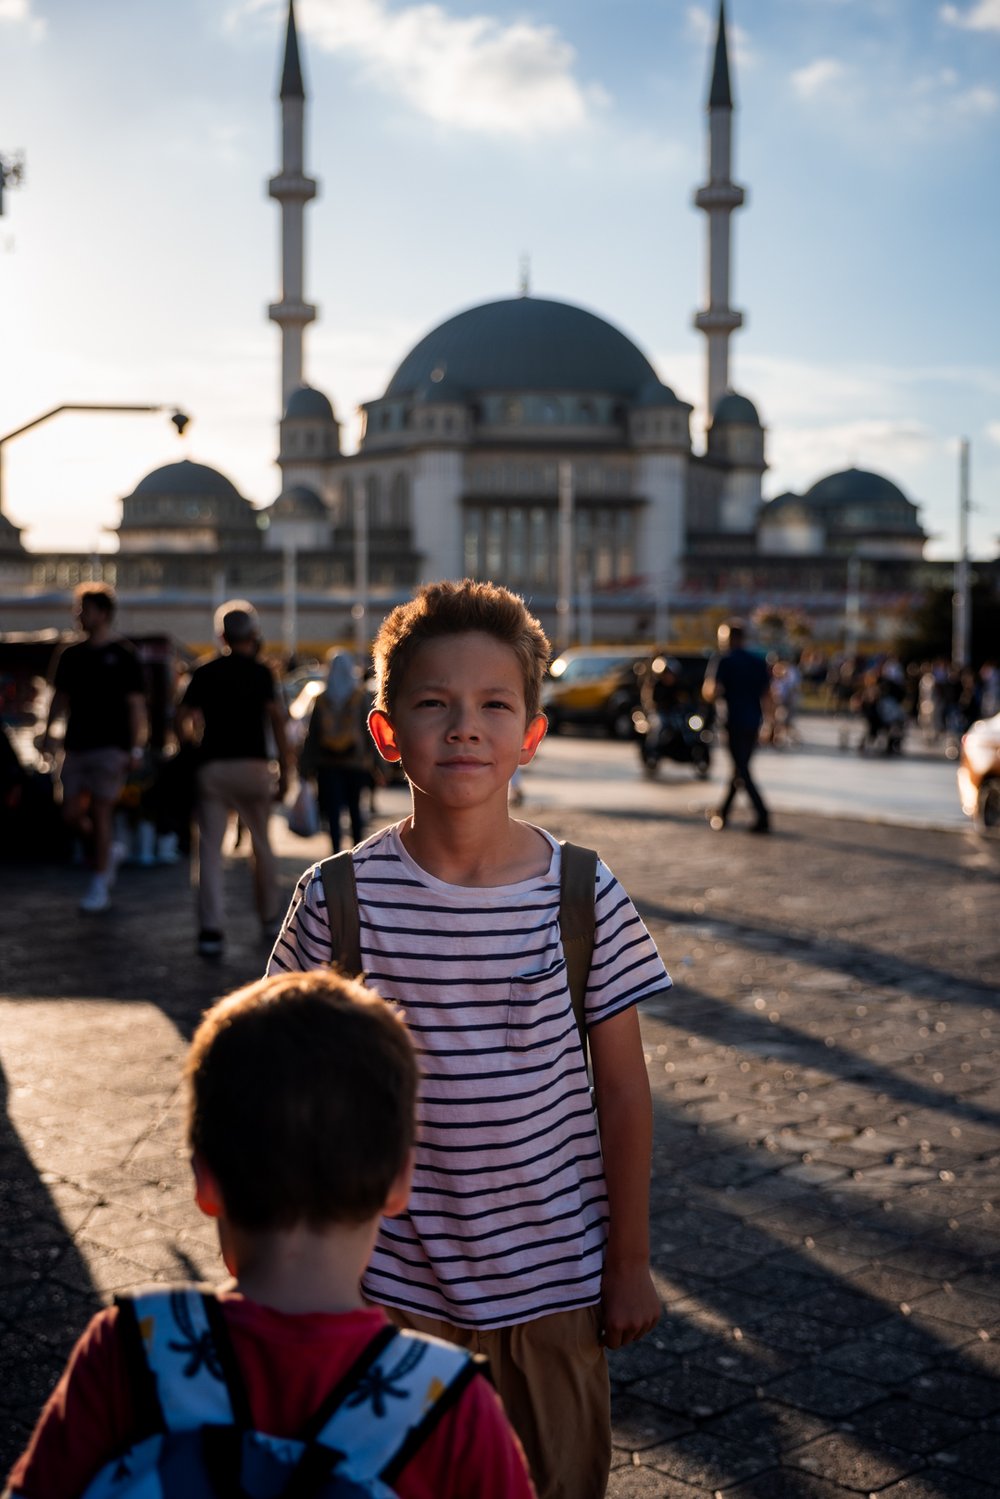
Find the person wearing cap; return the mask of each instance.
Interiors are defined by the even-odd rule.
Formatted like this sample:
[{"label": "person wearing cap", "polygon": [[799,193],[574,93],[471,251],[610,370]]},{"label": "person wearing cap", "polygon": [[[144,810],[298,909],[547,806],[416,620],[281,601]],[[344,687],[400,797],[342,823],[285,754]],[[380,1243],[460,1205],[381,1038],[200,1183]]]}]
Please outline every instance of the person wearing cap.
[{"label": "person wearing cap", "polygon": [[[283,798],[287,784],[287,754],[284,719],[271,670],[257,659],[261,642],[258,614],[246,600],[225,602],[215,613],[215,631],[221,642],[220,654],[194,670],[178,710],[178,735],[183,738],[200,741],[197,793],[198,852],[197,863],[198,952],[207,957],[221,954],[225,942],[222,847],[230,812],[236,812],[250,835],[253,857],[256,906],[265,938],[272,938],[279,924],[281,904],[276,861],[270,845],[268,824],[273,800]],[[269,730],[276,750],[279,772],[275,787],[269,748]]]}]

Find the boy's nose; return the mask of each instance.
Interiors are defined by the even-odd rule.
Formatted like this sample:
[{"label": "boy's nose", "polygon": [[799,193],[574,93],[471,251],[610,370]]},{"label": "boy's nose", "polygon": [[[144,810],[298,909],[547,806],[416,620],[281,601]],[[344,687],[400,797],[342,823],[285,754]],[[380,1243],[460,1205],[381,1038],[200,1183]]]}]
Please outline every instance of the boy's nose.
[{"label": "boy's nose", "polygon": [[453,709],[448,728],[449,739],[473,739],[478,737],[478,729],[474,714],[472,710],[457,703]]}]

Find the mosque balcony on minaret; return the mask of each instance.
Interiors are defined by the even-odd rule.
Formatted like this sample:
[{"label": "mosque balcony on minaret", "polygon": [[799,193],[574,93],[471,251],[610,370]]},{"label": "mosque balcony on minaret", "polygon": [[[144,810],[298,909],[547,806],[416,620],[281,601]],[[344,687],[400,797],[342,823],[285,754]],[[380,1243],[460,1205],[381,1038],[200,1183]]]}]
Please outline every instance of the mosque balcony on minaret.
[{"label": "mosque balcony on minaret", "polygon": [[311,200],[317,196],[318,188],[317,180],[296,172],[281,172],[268,180],[268,194],[276,200],[299,201],[303,203]]},{"label": "mosque balcony on minaret", "polygon": [[732,210],[743,205],[746,199],[745,189],[731,181],[711,182],[695,191],[693,198],[696,207],[709,211],[715,209]]},{"label": "mosque balcony on minaret", "polygon": [[729,308],[711,308],[697,313],[693,320],[694,325],[698,330],[708,333],[722,332],[726,333],[734,331],[742,327],[744,320],[742,312]]},{"label": "mosque balcony on minaret", "polygon": [[291,325],[298,324],[304,325],[315,320],[318,314],[317,306],[300,301],[282,300],[281,302],[269,305],[268,312],[269,318],[274,321]]}]

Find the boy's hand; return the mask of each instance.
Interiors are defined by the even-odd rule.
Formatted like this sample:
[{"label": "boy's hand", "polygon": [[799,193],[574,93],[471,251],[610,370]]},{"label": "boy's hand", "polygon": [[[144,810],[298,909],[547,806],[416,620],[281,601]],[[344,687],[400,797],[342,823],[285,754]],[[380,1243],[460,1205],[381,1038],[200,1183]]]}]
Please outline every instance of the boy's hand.
[{"label": "boy's hand", "polygon": [[646,1265],[623,1269],[606,1264],[602,1281],[602,1328],[601,1341],[607,1348],[616,1349],[644,1337],[656,1327],[661,1315],[662,1307]]}]

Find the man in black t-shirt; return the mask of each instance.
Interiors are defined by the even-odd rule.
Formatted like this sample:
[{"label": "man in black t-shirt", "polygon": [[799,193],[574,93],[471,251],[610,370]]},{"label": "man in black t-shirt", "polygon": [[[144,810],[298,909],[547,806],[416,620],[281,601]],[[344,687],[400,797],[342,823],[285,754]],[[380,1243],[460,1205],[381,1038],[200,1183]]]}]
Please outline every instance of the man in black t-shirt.
[{"label": "man in black t-shirt", "polygon": [[710,814],[710,826],[718,832],[725,828],[733,802],[739,790],[745,791],[756,813],[756,820],[749,831],[766,835],[770,830],[769,813],[750,771],[750,761],[756,747],[763,718],[763,708],[770,695],[770,673],[765,660],[745,648],[743,622],[732,620],[720,626],[718,633],[719,654],[710,661],[702,689],[705,700],[715,703],[721,698],[725,704],[725,731],[732,764],[732,775],[722,804]]},{"label": "man in black t-shirt", "polygon": [[114,810],[131,764],[141,760],[148,730],[142,669],[134,648],[112,630],[116,601],[113,590],[105,584],[83,584],[76,591],[76,618],[86,638],[63,649],[56,660],[53,676],[53,693],[41,749],[48,754],[54,753],[53,725],[59,717],[66,719],[61,777],[64,817],[90,846],[93,872],[89,886],[80,903],[80,910],[94,913],[107,908],[120,852],[112,840]]},{"label": "man in black t-shirt", "polygon": [[[276,864],[269,842],[268,826],[272,802],[283,797],[287,783],[287,757],[283,711],[277,700],[271,670],[256,659],[261,645],[257,614],[248,602],[239,600],[222,605],[216,614],[215,627],[224,647],[220,655],[194,670],[178,711],[178,732],[183,738],[196,739],[200,728],[200,760],[197,778],[198,859],[197,863],[198,949],[206,957],[220,954],[224,943],[224,915],[222,846],[230,812],[235,810],[249,833],[253,853],[256,907],[266,936],[272,937],[282,912]],[[269,733],[278,758],[279,773],[276,787],[271,773]]]}]

